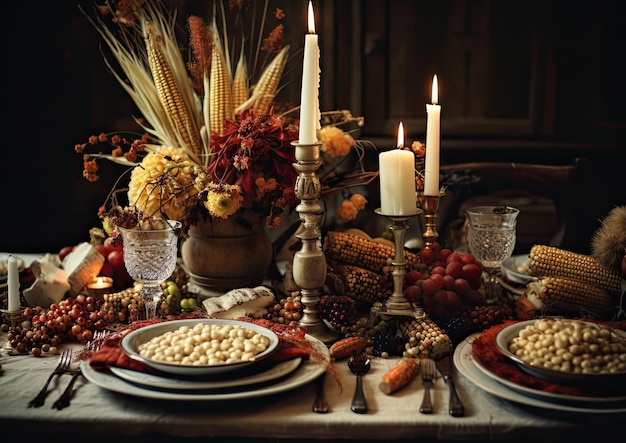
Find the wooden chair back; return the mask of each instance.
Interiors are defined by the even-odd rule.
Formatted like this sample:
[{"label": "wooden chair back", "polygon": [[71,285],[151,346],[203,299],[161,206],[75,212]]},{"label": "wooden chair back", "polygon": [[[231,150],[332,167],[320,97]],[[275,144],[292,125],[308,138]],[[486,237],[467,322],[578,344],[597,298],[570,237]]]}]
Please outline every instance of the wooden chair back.
[{"label": "wooden chair back", "polygon": [[445,165],[441,165],[442,183],[446,188],[446,194],[441,200],[439,208],[437,222],[440,239],[450,242],[450,246],[457,248],[464,240],[465,208],[482,203],[505,204],[520,208],[518,223],[518,236],[515,253],[527,253],[534,243],[542,243],[573,250],[580,249],[575,220],[579,198],[579,166],[583,159],[577,159],[574,164],[559,165],[495,162],[475,162]]}]

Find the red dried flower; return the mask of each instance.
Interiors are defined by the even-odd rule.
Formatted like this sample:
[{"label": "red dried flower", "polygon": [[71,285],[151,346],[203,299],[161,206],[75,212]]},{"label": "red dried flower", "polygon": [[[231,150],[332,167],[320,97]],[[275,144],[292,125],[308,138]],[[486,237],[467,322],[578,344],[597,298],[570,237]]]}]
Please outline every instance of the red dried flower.
[{"label": "red dried flower", "polygon": [[236,121],[226,121],[224,134],[220,136],[214,134],[211,143],[211,148],[215,155],[214,160],[205,170],[212,181],[241,186],[244,196],[243,206],[248,208],[256,207],[269,214],[284,207],[287,202],[286,195],[292,192],[298,174],[292,166],[296,161],[293,143],[298,137],[296,132],[287,130],[283,127],[284,121],[282,117],[273,114],[259,115],[250,110],[237,114]]}]

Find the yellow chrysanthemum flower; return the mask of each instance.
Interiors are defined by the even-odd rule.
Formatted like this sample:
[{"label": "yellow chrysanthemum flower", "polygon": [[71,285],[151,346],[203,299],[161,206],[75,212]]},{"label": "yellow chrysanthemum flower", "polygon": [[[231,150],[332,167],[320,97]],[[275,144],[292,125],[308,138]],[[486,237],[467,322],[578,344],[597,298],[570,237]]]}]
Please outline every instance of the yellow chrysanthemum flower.
[{"label": "yellow chrysanthemum flower", "polygon": [[194,185],[198,171],[197,167],[181,149],[163,146],[147,154],[141,163],[141,167],[135,167],[132,172],[129,184],[128,198],[130,204],[134,205],[148,215],[156,215],[160,214],[166,219],[184,220],[188,213],[195,204],[195,199],[191,198],[199,192]]},{"label": "yellow chrysanthemum flower", "polygon": [[244,199],[240,187],[236,185],[230,185],[214,183],[209,183],[207,187],[209,188],[207,199],[204,203],[204,205],[211,215],[215,217],[219,217],[225,219],[237,212],[240,208]]}]

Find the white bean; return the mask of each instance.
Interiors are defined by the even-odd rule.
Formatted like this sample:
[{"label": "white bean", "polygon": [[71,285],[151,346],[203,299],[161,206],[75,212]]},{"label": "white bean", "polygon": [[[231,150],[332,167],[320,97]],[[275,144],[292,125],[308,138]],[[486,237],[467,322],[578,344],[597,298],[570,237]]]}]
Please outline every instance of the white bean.
[{"label": "white bean", "polygon": [[233,325],[219,325],[198,323],[192,327],[184,326],[151,339],[147,342],[138,346],[139,355],[153,360],[186,365],[214,365],[250,361],[269,347],[270,341],[269,337],[245,326]]},{"label": "white bean", "polygon": [[537,366],[568,372],[580,372],[593,374],[626,371],[626,338],[617,335],[606,328],[576,320],[544,318],[520,330],[518,336],[512,339],[509,345],[509,350],[523,360]]}]

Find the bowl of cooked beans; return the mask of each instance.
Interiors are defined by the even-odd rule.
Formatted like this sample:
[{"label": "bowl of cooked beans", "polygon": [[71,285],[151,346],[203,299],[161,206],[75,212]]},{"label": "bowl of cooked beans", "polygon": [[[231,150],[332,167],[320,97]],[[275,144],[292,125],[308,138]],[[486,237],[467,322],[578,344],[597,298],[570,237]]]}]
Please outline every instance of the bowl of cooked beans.
[{"label": "bowl of cooked beans", "polygon": [[597,323],[557,317],[547,317],[515,323],[506,327],[496,335],[496,348],[523,370],[530,375],[556,383],[586,387],[600,387],[619,386],[626,382],[626,332],[616,329],[609,328]]},{"label": "bowl of cooked beans", "polygon": [[187,319],[162,322],[140,328],[125,335],[120,342],[120,346],[128,356],[152,368],[166,373],[185,376],[203,376],[221,374],[242,369],[263,361],[275,351],[279,344],[279,338],[273,331],[256,324],[242,321],[222,319]]}]

